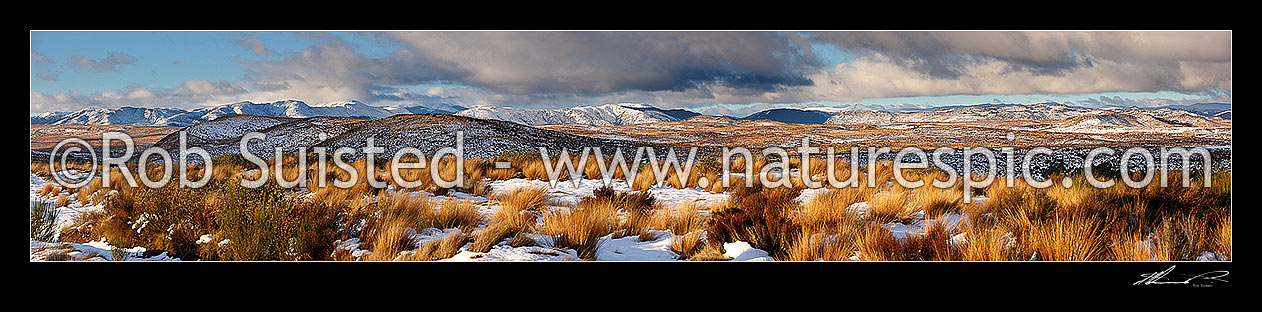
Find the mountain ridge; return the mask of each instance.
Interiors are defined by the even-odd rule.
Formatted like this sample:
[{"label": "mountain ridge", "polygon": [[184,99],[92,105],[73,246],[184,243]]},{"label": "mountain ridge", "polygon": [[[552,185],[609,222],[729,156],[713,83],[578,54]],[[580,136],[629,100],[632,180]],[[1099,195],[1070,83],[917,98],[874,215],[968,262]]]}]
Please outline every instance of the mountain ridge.
[{"label": "mountain ridge", "polygon": [[198,108],[189,110],[165,107],[159,108],[149,108],[126,106],[115,108],[90,107],[71,112],[49,112],[31,117],[31,124],[119,125],[124,124],[170,126],[188,126],[230,115],[250,115],[297,118],[320,117],[353,117],[377,119],[400,114],[439,113],[445,114],[454,113],[443,108],[464,108],[459,106],[446,105],[439,108],[428,107],[423,105],[382,107],[369,105],[356,100],[331,102],[312,105],[300,100],[289,99],[276,101],[255,103],[249,100]]},{"label": "mountain ridge", "polygon": [[453,115],[485,119],[492,119],[508,121],[526,125],[567,124],[582,124],[602,126],[622,125],[643,123],[677,121],[700,114],[680,109],[665,110],[641,103],[612,103],[594,106],[578,106],[569,108],[551,109],[527,109],[504,106],[478,106],[462,111],[454,113]]},{"label": "mountain ridge", "polygon": [[1222,123],[1214,119],[1226,119],[1173,108],[1161,107],[1152,108],[1124,107],[1092,108],[1055,103],[1037,103],[1033,104],[989,104],[962,106],[948,106],[926,111],[880,111],[876,110],[842,111],[829,117],[824,124],[879,124],[902,123],[921,123],[975,121],[1040,120],[1061,120],[1081,116],[1111,113],[1132,114],[1148,114],[1164,120],[1183,119],[1183,121],[1175,120],[1177,122],[1211,125]]}]

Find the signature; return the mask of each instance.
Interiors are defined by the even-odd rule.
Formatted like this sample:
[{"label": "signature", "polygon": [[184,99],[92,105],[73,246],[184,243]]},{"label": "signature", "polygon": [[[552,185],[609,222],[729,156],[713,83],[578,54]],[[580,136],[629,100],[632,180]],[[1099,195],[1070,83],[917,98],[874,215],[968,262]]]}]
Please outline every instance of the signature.
[{"label": "signature", "polygon": [[[1132,285],[1164,285],[1168,284],[1187,285],[1201,285],[1214,282],[1228,282],[1222,278],[1230,274],[1228,271],[1211,271],[1195,275],[1183,274],[1170,274],[1177,267],[1173,265],[1171,267],[1163,271],[1141,274],[1143,278]],[[1193,284],[1193,281],[1205,281],[1198,284]]]}]

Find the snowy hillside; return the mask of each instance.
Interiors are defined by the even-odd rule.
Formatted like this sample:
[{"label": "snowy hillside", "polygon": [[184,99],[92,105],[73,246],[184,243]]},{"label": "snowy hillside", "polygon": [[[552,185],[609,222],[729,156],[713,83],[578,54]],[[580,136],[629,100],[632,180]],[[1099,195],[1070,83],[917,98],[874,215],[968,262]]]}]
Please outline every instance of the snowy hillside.
[{"label": "snowy hillside", "polygon": [[1107,112],[1077,116],[1060,121],[1052,127],[1044,130],[1062,132],[1091,132],[1135,130],[1158,130],[1191,127],[1202,128],[1208,128],[1221,127],[1230,124],[1225,124],[1226,120],[1202,116],[1184,111],[1164,109],[1160,111],[1149,111]]},{"label": "snowy hillside", "polygon": [[681,120],[683,116],[691,117],[697,114],[679,110],[666,111],[643,104],[633,103],[620,103],[595,106],[582,106],[560,109],[525,109],[509,107],[485,106],[479,106],[455,113],[455,115],[485,119],[495,119],[530,125],[557,124],[582,124],[604,126],[673,121]]},{"label": "snowy hillside", "polygon": [[[375,146],[386,147],[385,154],[391,154],[404,147],[416,147],[429,155],[441,148],[454,146],[455,131],[464,131],[465,157],[489,157],[508,151],[537,151],[536,147],[546,147],[550,150],[568,149],[577,150],[586,146],[600,146],[606,148],[622,147],[629,150],[637,146],[650,145],[620,140],[599,139],[569,134],[497,120],[487,120],[451,115],[401,115],[378,119],[337,117],[289,118],[249,115],[234,115],[188,127],[182,130],[188,133],[188,146],[205,148],[212,156],[239,152],[240,137],[247,132],[256,131],[266,134],[266,139],[249,142],[250,152],[261,156],[273,154],[276,147],[288,152],[296,151],[300,147],[322,146],[334,150],[343,147],[349,147],[357,150],[356,158],[362,156],[357,149],[365,147],[368,137],[374,138]],[[179,131],[168,135],[154,145],[176,152]],[[173,159],[180,155],[172,154]]]},{"label": "snowy hillside", "polygon": [[31,124],[65,124],[110,125],[130,124],[139,125],[187,126],[219,118],[224,116],[245,114],[250,115],[299,118],[316,117],[353,117],[377,119],[400,114],[447,114],[463,108],[458,106],[448,105],[438,105],[432,108],[425,106],[398,106],[382,107],[369,105],[358,101],[333,102],[313,105],[297,100],[283,100],[273,102],[257,103],[246,101],[187,110],[175,108],[144,108],[132,107],[110,108],[87,108],[74,112],[51,112],[31,117]]},{"label": "snowy hillside", "polygon": [[989,104],[946,106],[929,109],[914,109],[888,110],[870,106],[861,107],[857,105],[840,109],[830,110],[814,109],[834,113],[824,124],[875,124],[898,123],[977,121],[1031,120],[1059,120],[1088,115],[1109,114],[1113,113],[1126,115],[1145,114],[1170,122],[1192,126],[1217,126],[1230,120],[1230,104],[1206,103],[1182,106],[1148,107],[1121,107],[1091,108],[1052,103],[1037,103],[1035,104]]},{"label": "snowy hillside", "polygon": [[[186,112],[175,108],[150,108],[122,107],[113,109],[97,108],[87,108],[71,113],[60,113],[60,118],[47,122],[53,124],[77,124],[100,125],[135,124],[150,125],[167,125],[167,120]],[[36,123],[36,118],[32,117],[32,123]]]},{"label": "snowy hillside", "polygon": [[297,100],[286,100],[268,103],[254,103],[246,101],[197,110],[193,112],[205,111],[201,118],[208,121],[223,116],[237,114],[247,114],[268,116],[301,118],[322,116],[329,117],[385,118],[394,114],[383,108],[369,105],[356,101],[326,103],[318,106],[313,106]]},{"label": "snowy hillside", "polygon": [[971,121],[1016,120],[1058,120],[1092,113],[1100,110],[1057,104],[1039,103],[1026,105],[981,105],[941,108],[935,110],[922,112],[906,111],[895,112],[877,111],[845,111],[837,113],[827,120],[825,124],[870,124],[912,122],[938,122]]}]

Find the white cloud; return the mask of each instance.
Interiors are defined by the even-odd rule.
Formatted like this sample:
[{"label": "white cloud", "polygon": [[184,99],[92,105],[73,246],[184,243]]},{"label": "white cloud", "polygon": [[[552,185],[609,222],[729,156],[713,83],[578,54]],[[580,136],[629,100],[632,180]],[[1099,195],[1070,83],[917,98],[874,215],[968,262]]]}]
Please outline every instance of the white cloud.
[{"label": "white cloud", "polygon": [[[375,105],[434,103],[465,106],[498,105],[538,108],[625,102],[643,102],[666,108],[704,108],[709,111],[742,114],[769,105],[822,101],[849,102],[878,98],[986,94],[1067,94],[1172,91],[1190,93],[1224,90],[1230,103],[1231,77],[1230,32],[822,32],[800,38],[796,33],[742,32],[401,32],[379,34],[401,48],[383,56],[368,56],[331,36],[318,36],[315,46],[283,58],[244,63],[249,74],[241,81],[186,80],[178,87],[167,89],[138,88],[90,94],[73,91],[51,94],[31,91],[32,112],[55,107],[108,106],[183,106],[226,103],[242,100],[265,101],[293,98],[315,103],[356,99]],[[136,63],[134,56],[112,51],[107,57],[97,60],[75,55],[68,66],[81,71],[117,71],[116,66]],[[807,46],[807,40],[837,44],[855,53],[848,62],[825,67]],[[236,43],[258,54],[270,53],[263,41],[251,34]],[[422,92],[399,87],[425,85],[443,82],[469,86],[458,88],[431,87]],[[42,62],[41,55],[32,50],[32,63]]]},{"label": "white cloud", "polygon": [[105,72],[113,72],[117,71],[116,65],[126,65],[135,64],[138,60],[134,57],[125,53],[115,51],[111,51],[106,57],[99,60],[95,60],[81,55],[73,55],[69,64],[71,68],[82,71]]}]

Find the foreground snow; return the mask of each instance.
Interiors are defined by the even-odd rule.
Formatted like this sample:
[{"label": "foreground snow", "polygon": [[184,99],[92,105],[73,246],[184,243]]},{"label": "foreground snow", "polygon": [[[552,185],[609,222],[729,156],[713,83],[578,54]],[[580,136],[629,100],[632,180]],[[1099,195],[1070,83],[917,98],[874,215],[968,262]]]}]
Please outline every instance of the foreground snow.
[{"label": "foreground snow", "polygon": [[[114,261],[114,247],[102,240],[89,242],[84,244],[70,243],[53,243],[34,241],[30,241],[31,252],[30,261],[56,260],[56,258],[64,256],[61,260],[90,261]],[[145,256],[147,250],[143,247],[133,247],[131,248],[122,248],[121,251],[125,258],[118,261],[178,261],[179,259],[170,256],[165,252],[152,256]]]},{"label": "foreground snow", "polygon": [[[115,248],[125,252],[127,261],[161,261],[180,260],[163,253],[146,257],[146,248],[112,246],[102,239],[84,244],[31,241],[31,261],[56,260],[113,261]],[[678,261],[680,257],[670,250],[673,235],[668,231],[656,231],[654,240],[640,242],[637,236],[613,238],[611,234],[601,238],[600,246],[597,250],[596,261]],[[539,246],[510,247],[503,241],[484,253],[470,252],[468,243],[453,257],[442,261],[579,261],[576,250],[545,247],[551,244],[551,236],[529,233],[525,236],[535,239]],[[546,181],[519,179],[491,181],[492,194],[504,194],[525,187],[547,188],[547,199],[554,209],[564,209],[577,204],[583,197],[591,196],[596,188],[603,186],[600,180],[561,181],[553,187]],[[705,206],[725,201],[729,195],[709,193],[699,188],[689,189],[676,189],[669,187],[654,187],[648,191],[666,208],[690,202]],[[499,204],[485,197],[459,192],[452,192],[447,196],[438,196],[420,190],[407,195],[429,197],[436,202],[451,198],[474,202],[480,213],[489,219]],[[102,209],[102,205],[85,205],[72,198],[67,206],[56,208],[58,228],[71,225],[78,215]],[[726,245],[729,257],[736,261],[767,261],[772,260],[765,251],[752,248],[747,243],[740,242]],[[456,229],[417,229],[412,238],[420,245],[445,237]],[[358,238],[335,242],[335,249],[346,251],[356,259],[373,253],[364,248]],[[30,200],[56,204],[57,193],[45,198],[38,193],[49,181],[31,174]],[[631,191],[627,181],[613,180],[610,186],[619,191]],[[216,243],[213,235],[207,234],[199,237],[198,243]],[[58,172],[64,176],[80,176],[78,172]],[[484,228],[485,224],[474,230]]]},{"label": "foreground snow", "polygon": [[[117,251],[127,261],[168,261],[179,260],[164,252],[155,254],[142,247],[112,246],[102,239],[82,244],[54,242],[30,241],[30,261],[59,260],[96,261],[113,261]],[[640,241],[637,235],[615,238],[610,234],[601,238],[595,256],[598,261],[680,261],[680,256],[671,251],[673,234],[668,231],[653,231],[653,240]],[[579,261],[576,250],[552,248],[552,236],[526,233],[527,237],[535,241],[535,246],[512,247],[507,244],[508,240],[501,241],[486,252],[472,252],[467,250],[471,243],[461,247],[457,255],[440,261]],[[566,209],[575,205],[584,197],[591,196],[596,188],[603,186],[600,180],[561,181],[554,186],[545,181],[518,179],[489,182],[492,195],[510,193],[524,187],[544,188],[552,209]],[[928,226],[939,221],[949,233],[969,218],[963,213],[946,213],[934,219],[926,219],[924,212],[920,210],[908,221],[882,224],[896,239],[924,235]],[[666,208],[693,202],[704,208],[728,200],[729,195],[710,193],[698,188],[688,189],[676,189],[668,187],[655,187],[647,190]],[[407,195],[429,197],[436,202],[450,198],[471,201],[487,220],[499,206],[498,202],[489,198],[453,191],[447,196],[438,196],[418,190]],[[724,256],[734,261],[775,261],[767,252],[754,248],[748,242],[724,243]],[[103,209],[102,205],[92,205],[79,202],[72,197],[67,205],[55,208],[58,228],[71,225],[79,215]],[[425,228],[414,231],[412,238],[418,246],[455,234],[456,229]],[[40,197],[39,192],[49,181],[31,174],[30,203],[43,202],[55,205],[59,195],[70,196],[67,192]],[[357,238],[335,242],[335,249],[345,251],[357,259],[373,254]],[[812,190],[803,190],[797,201],[805,203],[827,190],[822,189]],[[862,217],[867,214],[869,207],[865,201],[844,208]],[[1207,252],[1196,258],[1202,261],[1227,261],[1226,255]],[[218,240],[210,234],[200,236],[197,244],[210,243],[225,244],[228,240]],[[958,233],[949,238],[950,243],[957,246],[968,241],[964,233]],[[614,180],[610,186],[619,191],[631,191],[626,181]],[[63,176],[84,176],[77,172],[57,172]],[[486,228],[484,224],[476,228],[474,232]],[[978,202],[986,201],[985,197],[977,197]]]},{"label": "foreground snow", "polygon": [[[551,186],[548,181],[522,179],[521,178],[489,182],[493,194],[499,194],[529,187],[549,189],[548,197],[556,206],[574,206],[584,197],[592,196],[595,189],[605,185],[598,179],[583,179],[575,181],[564,180],[557,182],[555,186]],[[677,189],[666,186],[652,187],[648,191],[657,201],[667,207],[672,207],[688,202],[692,202],[699,205],[708,205],[715,204],[725,201],[730,195],[710,193],[700,188],[693,188]],[[611,180],[610,187],[617,191],[626,192],[632,191],[628,183],[623,180]]]}]

